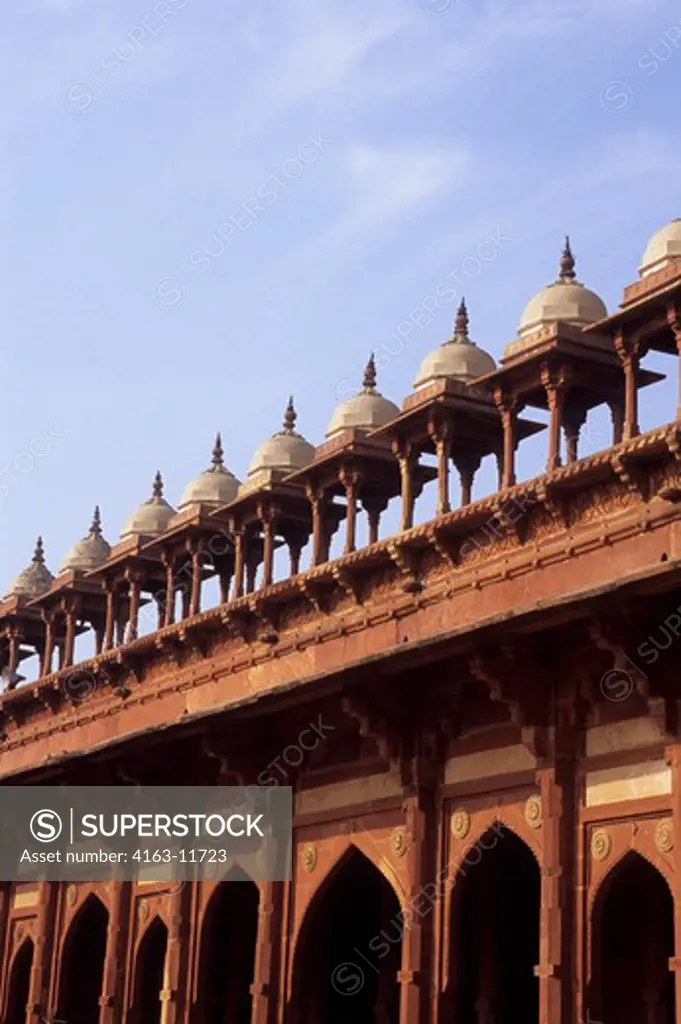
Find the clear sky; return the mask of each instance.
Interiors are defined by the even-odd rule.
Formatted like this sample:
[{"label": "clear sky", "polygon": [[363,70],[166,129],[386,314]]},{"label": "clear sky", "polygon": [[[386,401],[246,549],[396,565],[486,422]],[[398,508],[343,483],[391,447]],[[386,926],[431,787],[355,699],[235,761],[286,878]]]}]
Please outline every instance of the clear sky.
[{"label": "clear sky", "polygon": [[[242,479],[254,447],[279,426],[289,392],[295,394],[301,432],[319,444],[337,400],[357,389],[369,350],[377,349],[380,390],[398,403],[410,389],[420,359],[449,334],[456,300],[466,292],[473,338],[498,359],[531,295],[555,277],[564,234],[570,232],[580,277],[614,309],[652,231],[681,213],[679,110],[681,9],[668,0],[201,0],[12,0],[3,9],[0,194],[2,285],[0,480],[0,588],[28,562],[39,531],[53,572],[69,546],[86,532],[96,501],[110,542],[134,507],[149,496],[156,468],[163,470],[168,500],[176,501],[187,480],[208,464],[216,429],[222,430],[228,465]],[[644,405],[643,426],[673,418],[675,399],[667,382]],[[452,272],[454,295],[424,310],[423,303]]]}]

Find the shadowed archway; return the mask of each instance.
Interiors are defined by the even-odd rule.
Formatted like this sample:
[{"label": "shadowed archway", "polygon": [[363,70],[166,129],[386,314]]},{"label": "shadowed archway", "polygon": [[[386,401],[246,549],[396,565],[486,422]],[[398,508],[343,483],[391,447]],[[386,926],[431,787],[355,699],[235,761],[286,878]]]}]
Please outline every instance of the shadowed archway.
[{"label": "shadowed archway", "polygon": [[132,1019],[136,1024],[160,1024],[162,1007],[161,1000],[161,993],[163,989],[168,938],[167,927],[157,916],[148,927],[140,944],[137,956],[135,976],[135,1003]]},{"label": "shadowed archway", "polygon": [[73,1024],[99,1024],[99,999],[101,994],[107,938],[108,912],[100,900],[94,896],[89,896],[72,922],[64,943],[61,964],[59,992],[59,1011],[57,1016]]},{"label": "shadowed archway", "polygon": [[7,1007],[6,1024],[25,1024],[26,1020],[30,986],[30,977],[33,960],[34,950],[33,942],[26,938],[14,958],[10,975]]},{"label": "shadowed archway", "polygon": [[254,979],[256,945],[258,929],[259,893],[257,886],[244,875],[238,879],[232,878],[218,886],[207,908],[202,931],[200,969],[198,995],[198,1019],[205,1024],[250,1024],[252,1003],[251,986]]},{"label": "shadowed archway", "polygon": [[398,974],[401,964],[402,926],[398,899],[392,887],[378,870],[357,848],[352,847],[326,879],[309,908],[298,940],[294,970],[292,1024],[399,1024],[399,989]]},{"label": "shadowed archway", "polygon": [[451,909],[450,986],[444,997],[445,1020],[449,1016],[466,1024],[539,1024],[539,992],[534,970],[539,961],[540,898],[540,873],[536,859],[528,847],[510,830],[502,826],[494,826],[470,849],[456,877]]},{"label": "shadowed archway", "polygon": [[592,1017],[621,1024],[675,1024],[674,976],[669,967],[669,960],[674,954],[674,904],[668,885],[658,870],[636,852],[631,851],[614,867],[601,886],[594,905],[592,920],[592,937],[593,947],[590,1007]]}]

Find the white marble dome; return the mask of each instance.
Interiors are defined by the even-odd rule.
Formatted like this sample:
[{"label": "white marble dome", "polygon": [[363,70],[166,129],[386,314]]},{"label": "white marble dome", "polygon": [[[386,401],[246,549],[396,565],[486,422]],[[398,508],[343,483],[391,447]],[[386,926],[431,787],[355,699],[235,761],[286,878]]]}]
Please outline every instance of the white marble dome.
[{"label": "white marble dome", "polygon": [[254,452],[248,472],[248,477],[252,478],[264,470],[272,470],[291,473],[303,468],[312,461],[315,455],[315,447],[295,430],[296,414],[292,396],[285,411],[283,429],[262,443]]},{"label": "white marble dome", "polygon": [[189,483],[185,489],[178,505],[180,512],[192,505],[204,504],[213,508],[217,508],[227,504],[234,500],[237,494],[240,482],[229,470],[224,464],[224,455],[220,433],[218,432],[212,456],[212,464]]},{"label": "white marble dome", "polygon": [[645,277],[667,266],[672,262],[681,258],[681,218],[677,218],[654,233],[650,239],[643,254],[639,271],[640,277]]},{"label": "white marble dome", "polygon": [[546,324],[557,321],[565,322],[581,327],[598,322],[607,316],[607,309],[601,298],[595,293],[576,280],[574,268],[575,262],[570,247],[568,238],[561,259],[559,278],[544,288],[533,297],[527,305],[522,315],[518,330],[519,337],[526,337]]},{"label": "white marble dome", "polygon": [[23,597],[30,600],[38,597],[47,592],[54,581],[54,577],[45,564],[43,542],[39,535],[31,563],[20,572],[7,592],[4,598]]},{"label": "white marble dome", "polygon": [[353,428],[359,430],[370,431],[381,427],[400,414],[400,409],[395,403],[384,397],[376,390],[376,369],[373,354],[365,368],[362,391],[341,403],[336,409],[326,431],[325,438],[329,439],[347,429]]},{"label": "white marble dome", "polygon": [[120,534],[121,539],[127,539],[134,536],[156,537],[167,530],[170,518],[175,514],[175,509],[163,498],[163,482],[160,472],[157,472],[154,482],[152,497],[142,504],[127,520]]},{"label": "white marble dome", "polygon": [[108,560],[111,549],[102,532],[99,507],[96,505],[89,532],[86,536],[74,544],[63,560],[60,568],[60,572],[71,570],[92,571]]},{"label": "white marble dome", "polygon": [[465,303],[462,299],[455,320],[455,327],[453,336],[424,358],[420,367],[413,385],[416,390],[422,389],[440,379],[451,379],[466,383],[493,371],[496,367],[494,359],[483,349],[478,347],[468,336],[468,315]]}]

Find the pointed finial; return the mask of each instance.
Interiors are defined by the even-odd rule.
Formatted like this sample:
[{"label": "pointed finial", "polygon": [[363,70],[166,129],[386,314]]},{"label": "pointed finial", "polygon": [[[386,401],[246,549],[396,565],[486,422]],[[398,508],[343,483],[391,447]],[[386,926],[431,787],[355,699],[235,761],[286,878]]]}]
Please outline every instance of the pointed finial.
[{"label": "pointed finial", "polygon": [[153,498],[160,499],[163,497],[163,481],[162,476],[160,471],[157,471],[154,479],[153,490]]},{"label": "pointed finial", "polygon": [[455,338],[467,340],[468,336],[469,320],[465,299],[462,298],[456,314],[454,334]]},{"label": "pointed finial", "polygon": [[565,236],[565,245],[561,256],[560,267],[559,280],[566,281],[575,280],[576,274],[574,269],[575,265],[575,260],[571,249],[569,236]]},{"label": "pointed finial", "polygon": [[37,537],[36,545],[33,556],[33,564],[40,565],[45,565],[44,552],[44,548],[42,536]]},{"label": "pointed finial", "polygon": [[297,414],[294,407],[294,400],[293,396],[289,396],[288,403],[285,411],[283,423],[283,428],[286,433],[293,433],[295,429],[295,425],[297,417]]},{"label": "pointed finial", "polygon": [[375,391],[377,379],[376,367],[374,353],[372,352],[366,365],[363,378],[363,391],[366,393],[372,393]]},{"label": "pointed finial", "polygon": [[217,432],[214,447],[212,453],[212,467],[216,470],[222,469],[224,465],[224,453],[221,436],[221,432]]},{"label": "pointed finial", "polygon": [[95,505],[92,521],[89,532],[92,537],[102,537],[101,519],[99,506]]}]

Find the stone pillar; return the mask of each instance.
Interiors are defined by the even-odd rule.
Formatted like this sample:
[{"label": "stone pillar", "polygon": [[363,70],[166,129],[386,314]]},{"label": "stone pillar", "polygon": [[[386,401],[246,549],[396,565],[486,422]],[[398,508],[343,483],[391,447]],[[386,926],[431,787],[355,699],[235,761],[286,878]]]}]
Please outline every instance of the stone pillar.
[{"label": "stone pillar", "polygon": [[275,1024],[278,1009],[277,986],[280,956],[279,941],[281,926],[283,903],[283,882],[262,882],[261,887],[254,979],[251,989],[253,999],[251,1019],[251,1024]]},{"label": "stone pillar", "polygon": [[667,310],[667,320],[672,331],[676,344],[678,357],[677,376],[677,409],[676,416],[677,420],[681,420],[681,312],[677,307],[675,303],[670,303]]},{"label": "stone pillar", "polygon": [[325,510],[326,502],[325,489],[317,486],[307,485],[307,496],[311,506],[312,522],[312,557],[311,562],[312,566],[316,566],[324,562],[326,523],[325,525]]},{"label": "stone pillar", "polygon": [[[674,878],[673,894],[674,904],[674,956],[670,961],[670,969],[674,972],[676,1021],[681,1021],[681,879],[677,871]],[[681,742],[677,742],[666,750],[666,756],[672,772],[673,812],[674,853],[677,858],[681,852]]]},{"label": "stone pillar", "polygon": [[343,554],[348,554],[354,552],[356,548],[356,534],[358,487],[360,480],[360,475],[356,469],[345,465],[339,471],[339,479],[345,490],[347,508],[346,525],[346,541]]},{"label": "stone pillar", "polygon": [[541,378],[545,390],[548,408],[550,413],[549,436],[549,446],[546,469],[548,473],[561,466],[560,444],[563,421],[563,410],[567,384],[565,372],[561,370],[556,371],[547,366],[543,366],[541,372]]},{"label": "stone pillar", "polygon": [[251,534],[246,541],[246,557],[245,561],[246,571],[246,592],[251,593],[255,589],[255,585],[257,573],[264,551],[264,546],[257,537]]},{"label": "stone pillar", "polygon": [[455,458],[455,464],[460,476],[461,484],[461,507],[465,507],[472,502],[472,490],[475,474],[479,468],[481,463],[481,458],[471,453],[466,454],[460,453]]},{"label": "stone pillar", "polygon": [[563,426],[565,438],[567,462],[569,464],[574,463],[579,458],[579,437],[581,429],[585,422],[587,414],[587,410],[582,407],[577,407],[572,404],[567,408],[563,408]]},{"label": "stone pillar", "polygon": [[124,641],[130,643],[137,639],[138,635],[138,625],[141,581],[140,575],[133,571],[128,571],[126,575],[129,585],[129,607],[127,631]]},{"label": "stone pillar", "polygon": [[54,620],[54,613],[51,611],[42,611],[42,617],[45,624],[45,636],[43,656],[41,668],[41,675],[46,677],[51,671],[53,654],[55,643]]},{"label": "stone pillar", "polygon": [[377,543],[379,539],[380,517],[388,505],[388,499],[374,496],[364,496],[362,499],[362,505],[367,514],[369,529],[369,544]]},{"label": "stone pillar", "polygon": [[127,928],[130,899],[130,882],[111,882],[112,894],[107,934],[107,942],[100,1001],[100,1017],[99,1024],[120,1024],[122,1017],[122,1005],[126,959]]},{"label": "stone pillar", "polygon": [[245,531],[241,528],[235,525],[234,529],[235,547],[235,558],[233,588],[233,598],[236,599],[243,596],[245,564]]},{"label": "stone pillar", "polygon": [[452,443],[452,436],[451,421],[439,419],[430,419],[428,426],[428,433],[435,446],[437,461],[437,476],[438,498],[436,512],[437,516],[445,514],[451,510],[449,484],[449,465]]},{"label": "stone pillar", "polygon": [[229,598],[230,588],[232,580],[232,574],[230,566],[226,566],[219,569],[220,600],[221,604],[228,602]]},{"label": "stone pillar", "polygon": [[104,649],[108,650],[112,648],[114,643],[115,614],[115,584],[110,580],[106,580],[104,584],[106,591],[106,607],[105,618],[104,641]]},{"label": "stone pillar", "polygon": [[274,580],[274,548],[277,520],[277,513],[275,507],[269,502],[264,502],[259,505],[258,514],[261,524],[263,536],[263,586],[270,586]]},{"label": "stone pillar", "polygon": [[65,609],[65,637],[64,660],[64,666],[68,667],[72,666],[74,662],[75,642],[76,614],[75,604],[72,602],[67,602]]},{"label": "stone pillar", "polygon": [[162,556],[162,560],[165,570],[165,589],[164,612],[164,626],[168,626],[174,623],[175,619],[175,564],[173,555],[169,552],[163,552]]},{"label": "stone pillar", "polygon": [[625,407],[623,440],[630,440],[639,434],[638,415],[638,369],[642,352],[642,347],[638,341],[625,339],[623,332],[619,330],[615,335],[614,344],[622,365],[625,381]]},{"label": "stone pillar", "polygon": [[188,968],[189,903],[191,899],[192,886],[185,884],[175,893],[167,897],[171,902],[169,921],[168,941],[162,990],[160,994],[161,1008],[161,1024],[184,1024],[184,1005],[187,999],[189,987],[186,983]]},{"label": "stone pillar", "polygon": [[300,561],[303,550],[308,541],[309,537],[308,533],[303,528],[299,529],[289,529],[284,536],[284,538],[289,550],[289,570],[290,576],[296,576],[300,571]]},{"label": "stone pillar", "polygon": [[202,570],[201,553],[200,545],[195,545],[191,552],[191,589],[190,596],[189,615],[192,616],[199,614],[201,610],[201,578]]},{"label": "stone pillar", "polygon": [[405,928],[402,943],[402,968],[399,973],[400,989],[400,1024],[428,1024],[430,1009],[434,911],[429,906],[426,885],[433,885],[437,875],[436,864],[436,841],[434,800],[429,788],[411,794],[405,799],[406,827],[409,844],[407,851],[409,876],[407,905],[415,910],[409,917],[410,926]]},{"label": "stone pillar", "polygon": [[22,638],[22,633],[19,627],[15,626],[11,626],[9,630],[9,655],[8,668],[10,675],[10,682],[7,689],[12,689],[16,686],[16,682],[11,681],[17,672],[19,661],[20,646]]},{"label": "stone pillar", "polygon": [[49,994],[50,964],[55,924],[54,920],[56,895],[60,883],[41,882],[39,889],[39,902],[35,920],[34,943],[34,953],[31,971],[26,1024],[44,1024],[49,1018]]},{"label": "stone pillar", "polygon": [[513,486],[516,482],[515,465],[515,457],[517,445],[517,427],[518,405],[514,398],[503,394],[500,388],[495,391],[495,400],[501,416],[503,432],[503,467],[501,483],[502,488]]},{"label": "stone pillar", "polygon": [[[540,827],[542,831],[543,849],[541,868],[540,958],[536,973],[539,979],[539,1018],[542,1024],[573,1024],[575,1009],[574,970],[574,879],[577,823],[573,739],[571,732],[558,726],[556,730],[555,748],[551,763],[539,768],[536,777],[541,800]],[[535,813],[527,819],[536,826],[537,818]]]},{"label": "stone pillar", "polygon": [[418,460],[418,453],[414,448],[411,442],[405,439],[400,439],[393,443],[393,450],[399,462],[401,479],[401,498],[402,504],[400,530],[404,531],[409,529],[413,526],[415,497],[414,478],[414,470]]}]

